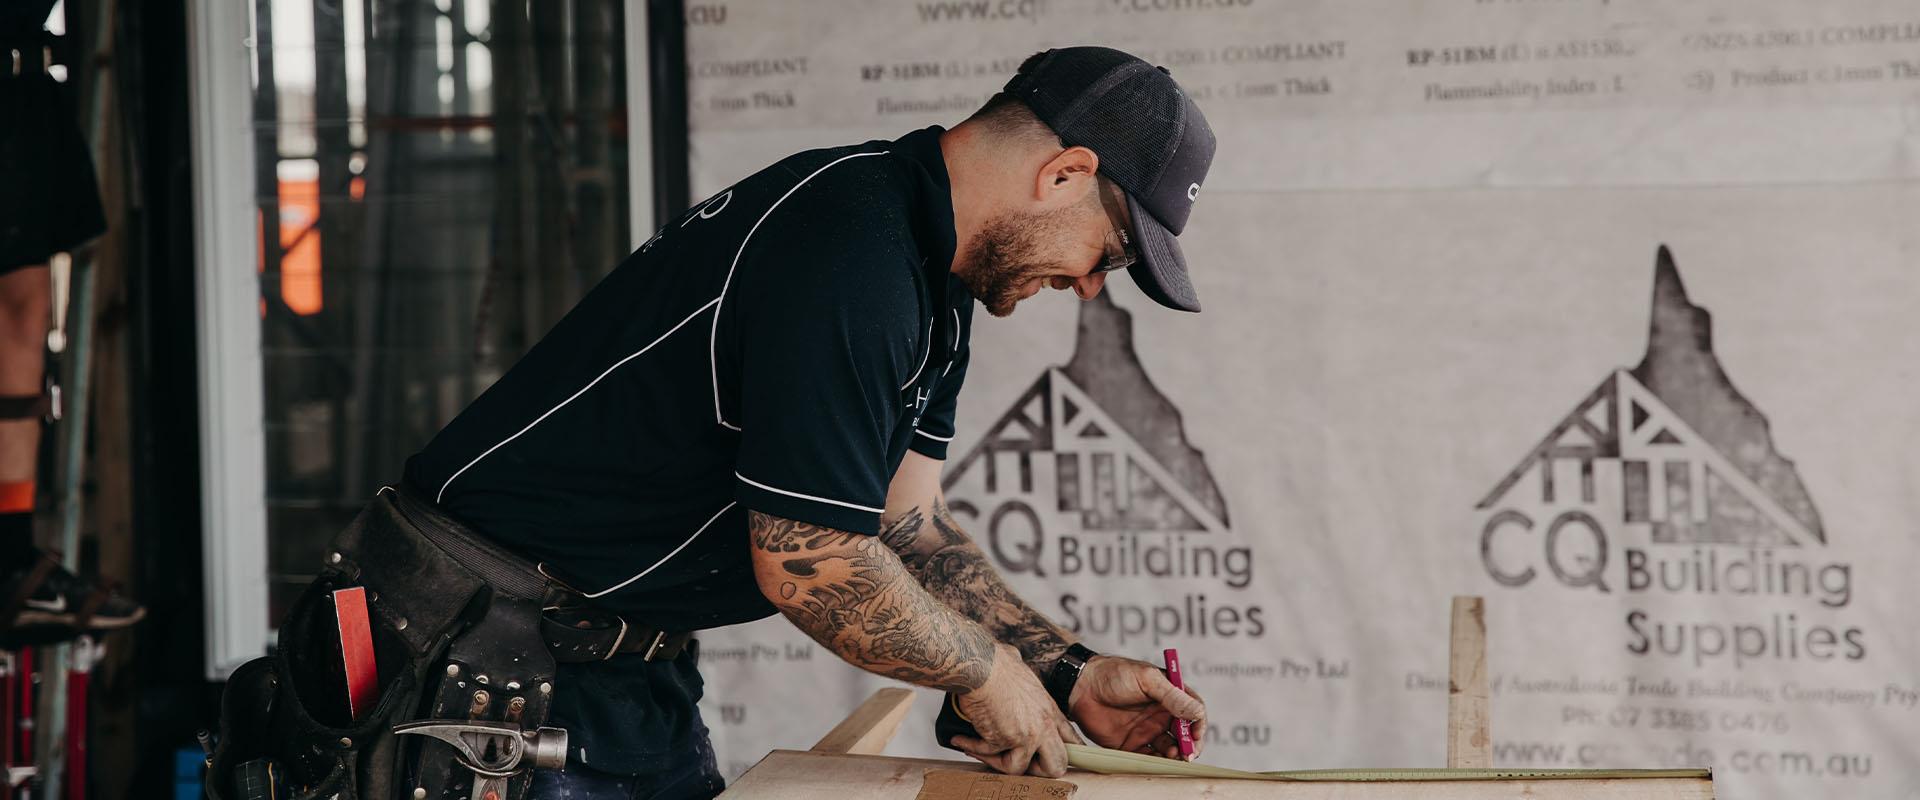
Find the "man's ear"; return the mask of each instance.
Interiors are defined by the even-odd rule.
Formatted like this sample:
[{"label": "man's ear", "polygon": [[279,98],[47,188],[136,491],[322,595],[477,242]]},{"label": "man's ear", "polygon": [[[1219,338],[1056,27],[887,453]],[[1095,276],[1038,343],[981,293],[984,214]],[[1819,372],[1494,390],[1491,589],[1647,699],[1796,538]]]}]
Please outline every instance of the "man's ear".
[{"label": "man's ear", "polygon": [[1047,162],[1036,176],[1035,197],[1044,203],[1056,199],[1065,199],[1077,202],[1087,191],[1086,182],[1094,180],[1098,167],[1099,157],[1091,150],[1082,146],[1073,146],[1062,151]]}]

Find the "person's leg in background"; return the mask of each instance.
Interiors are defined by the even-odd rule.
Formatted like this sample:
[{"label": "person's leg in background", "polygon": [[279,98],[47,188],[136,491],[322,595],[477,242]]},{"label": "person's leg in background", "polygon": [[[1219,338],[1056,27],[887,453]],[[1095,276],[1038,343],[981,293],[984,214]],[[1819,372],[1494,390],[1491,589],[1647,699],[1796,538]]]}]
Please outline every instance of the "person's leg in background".
[{"label": "person's leg in background", "polygon": [[0,564],[16,566],[35,560],[32,523],[35,479],[43,409],[42,403],[45,338],[50,318],[50,270],[45,263],[18,267],[0,276]]},{"label": "person's leg in background", "polygon": [[96,588],[51,561],[50,556],[35,546],[33,522],[39,447],[46,406],[43,398],[46,337],[50,321],[51,285],[48,265],[40,263],[0,270],[0,645],[33,644],[64,640],[85,631],[121,628],[137,622],[146,612],[135,602]]},{"label": "person's leg in background", "polygon": [[[66,640],[86,631],[127,627],[145,615],[140,605],[76,577],[33,545],[32,503],[45,408],[43,401],[46,336],[51,319],[51,259],[55,253],[70,252],[101,235],[107,228],[87,140],[78,127],[68,88],[43,70],[50,54],[36,34],[23,50],[17,42],[0,52],[8,63],[0,76],[0,194],[0,647]],[[84,413],[74,413],[69,424],[84,425]]]}]

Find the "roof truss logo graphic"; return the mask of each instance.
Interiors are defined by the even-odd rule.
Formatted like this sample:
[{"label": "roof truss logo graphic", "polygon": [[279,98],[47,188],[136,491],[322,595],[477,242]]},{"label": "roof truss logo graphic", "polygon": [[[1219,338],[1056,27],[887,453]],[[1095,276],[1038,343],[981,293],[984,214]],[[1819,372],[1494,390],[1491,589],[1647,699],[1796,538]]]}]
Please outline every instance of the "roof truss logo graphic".
[{"label": "roof truss logo graphic", "polygon": [[1102,295],[1081,304],[1076,353],[1067,365],[1049,368],[992,424],[978,443],[947,472],[942,484],[954,504],[1026,508],[1037,526],[1044,515],[1065,526],[1087,532],[1209,533],[1228,529],[1225,505],[1201,454],[1187,444],[1178,410],[1151,383],[1132,348],[1130,315]]},{"label": "roof truss logo graphic", "polygon": [[1077,517],[1082,531],[1214,532],[1227,527],[1083,391],[1059,370],[1050,368],[988,432],[982,441],[957,464],[947,484],[963,486],[977,468],[981,498],[1020,498]]},{"label": "roof truss logo graphic", "polygon": [[1621,523],[1648,525],[1655,543],[1801,546],[1825,544],[1824,528],[1793,464],[1775,450],[1766,417],[1733,386],[1711,349],[1710,315],[1689,301],[1670,252],[1662,246],[1657,258],[1648,351],[1638,367],[1613,371],[1550,430],[1474,507],[1481,512],[1516,503],[1557,509],[1580,510],[1617,504]]}]

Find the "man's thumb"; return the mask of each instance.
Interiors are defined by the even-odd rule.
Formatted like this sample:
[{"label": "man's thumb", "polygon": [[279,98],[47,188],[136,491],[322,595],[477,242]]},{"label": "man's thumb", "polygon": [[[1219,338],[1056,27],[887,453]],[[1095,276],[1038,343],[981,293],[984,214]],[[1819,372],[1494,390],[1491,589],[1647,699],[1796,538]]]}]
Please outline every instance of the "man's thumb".
[{"label": "man's thumb", "polygon": [[1203,719],[1205,715],[1204,703],[1175,687],[1158,671],[1154,671],[1146,686],[1149,696],[1176,717],[1190,721]]}]

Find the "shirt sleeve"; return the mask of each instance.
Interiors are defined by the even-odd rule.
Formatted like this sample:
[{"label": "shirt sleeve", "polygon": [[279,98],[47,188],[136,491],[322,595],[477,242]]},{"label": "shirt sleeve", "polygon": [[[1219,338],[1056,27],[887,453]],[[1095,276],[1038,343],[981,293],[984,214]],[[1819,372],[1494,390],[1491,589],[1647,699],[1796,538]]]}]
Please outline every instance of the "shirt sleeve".
[{"label": "shirt sleeve", "polygon": [[907,413],[900,386],[918,355],[919,301],[910,263],[853,254],[837,260],[830,253],[848,251],[830,246],[803,265],[787,263],[765,273],[762,284],[735,310],[741,314],[741,442],[736,461],[736,499],[754,511],[855,533],[876,534],[891,476],[887,445]]},{"label": "shirt sleeve", "polygon": [[936,460],[944,461],[951,442],[957,432],[956,417],[958,399],[970,357],[970,346],[962,326],[958,334],[960,340],[950,365],[945,367],[935,392],[909,444],[911,450]]}]

